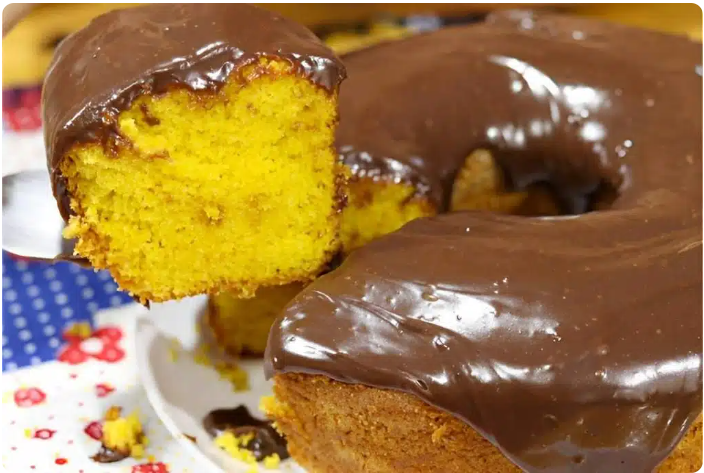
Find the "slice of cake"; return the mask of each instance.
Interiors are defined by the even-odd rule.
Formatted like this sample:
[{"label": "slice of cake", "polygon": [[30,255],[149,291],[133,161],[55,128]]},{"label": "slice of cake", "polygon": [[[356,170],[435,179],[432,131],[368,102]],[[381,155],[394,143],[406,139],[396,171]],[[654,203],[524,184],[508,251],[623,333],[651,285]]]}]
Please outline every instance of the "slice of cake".
[{"label": "slice of cake", "polygon": [[339,248],[339,220],[344,197],[344,177],[332,146],[337,118],[337,91],[346,71],[339,61],[308,29],[275,14],[249,5],[163,4],[111,12],[96,19],[88,27],[62,42],[48,73],[44,89],[45,138],[52,181],[59,208],[68,225],[64,236],[77,239],[75,252],[96,267],[109,269],[121,287],[142,300],[160,301],[202,293],[215,293],[226,289],[245,297],[253,294],[256,288],[312,279]]}]

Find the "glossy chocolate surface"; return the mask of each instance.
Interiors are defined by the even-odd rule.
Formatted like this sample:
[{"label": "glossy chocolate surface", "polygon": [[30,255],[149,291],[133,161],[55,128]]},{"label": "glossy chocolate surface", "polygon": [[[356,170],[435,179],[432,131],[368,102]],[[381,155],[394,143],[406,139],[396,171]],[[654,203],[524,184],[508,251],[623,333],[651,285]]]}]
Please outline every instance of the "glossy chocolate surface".
[{"label": "glossy chocolate surface", "polygon": [[527,472],[650,472],[671,452],[702,408],[702,112],[701,45],[686,39],[580,19],[513,12],[490,17],[483,25],[453,28],[368,49],[345,57],[350,78],[343,88],[338,142],[368,156],[392,159],[415,168],[438,198],[447,200],[454,173],[471,150],[491,148],[516,188],[547,180],[571,213],[588,211],[596,194],[609,190],[618,194],[607,209],[574,216],[534,218],[465,212],[418,220],[352,253],[338,269],[317,280],[292,301],[271,331],[265,362],[268,376],[290,372],[318,373],[342,381],[408,392],[462,419],[490,440],[513,462]]},{"label": "glossy chocolate surface", "polygon": [[90,458],[97,463],[114,463],[130,457],[130,451],[120,451],[111,449],[102,444],[98,452],[92,456]]},{"label": "glossy chocolate surface", "polygon": [[43,93],[44,134],[49,169],[52,175],[52,183],[63,217],[67,220],[70,209],[63,178],[58,174],[58,162],[74,143],[100,142],[109,147],[119,146],[123,141],[115,125],[117,115],[142,94],[161,94],[173,87],[182,87],[199,92],[216,92],[235,71],[261,57],[274,57],[289,61],[298,73],[330,91],[335,90],[345,75],[344,67],[331,51],[303,26],[261,8],[244,4],[154,4],[145,6],[110,12],[95,19],[85,28],[60,43],[46,77]]}]

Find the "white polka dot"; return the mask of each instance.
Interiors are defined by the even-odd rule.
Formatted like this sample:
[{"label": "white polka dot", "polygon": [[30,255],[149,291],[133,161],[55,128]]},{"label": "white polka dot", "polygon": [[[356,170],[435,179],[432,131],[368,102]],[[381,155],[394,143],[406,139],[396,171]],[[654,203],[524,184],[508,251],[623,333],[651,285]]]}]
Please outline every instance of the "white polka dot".
[{"label": "white polka dot", "polygon": [[13,371],[17,369],[17,364],[13,362],[7,362],[9,363],[5,363],[4,366],[7,371]]},{"label": "white polka dot", "polygon": [[94,296],[94,292],[92,288],[88,287],[87,287],[82,290],[82,297],[85,299],[90,299]]},{"label": "white polka dot", "polygon": [[98,304],[94,302],[89,302],[87,305],[87,309],[91,314],[97,312],[98,308]]},{"label": "white polka dot", "polygon": [[104,285],[103,288],[106,293],[111,294],[115,292],[117,288],[117,287],[114,283],[110,282]]},{"label": "white polka dot", "polygon": [[49,322],[50,320],[50,315],[46,312],[40,312],[37,317],[38,321],[43,324],[45,324]]},{"label": "white polka dot", "polygon": [[9,310],[10,314],[15,315],[20,314],[22,311],[21,305],[17,303],[14,303],[10,305]]},{"label": "white polka dot", "polygon": [[68,307],[63,307],[61,310],[61,316],[64,318],[69,318],[73,316],[73,312],[72,308]]},{"label": "white polka dot", "polygon": [[105,271],[100,271],[98,274],[98,279],[105,281],[111,278],[109,272]]},{"label": "white polka dot", "polygon": [[2,285],[3,289],[7,289],[7,288],[11,287],[11,279],[8,277],[6,276],[2,278]]},{"label": "white polka dot", "polygon": [[19,332],[18,337],[23,341],[27,341],[31,339],[32,337],[32,335],[30,331],[26,329],[24,329]]},{"label": "white polka dot", "polygon": [[13,355],[13,353],[11,349],[9,348],[4,348],[2,352],[3,358],[4,359],[8,359],[12,357]]},{"label": "white polka dot", "polygon": [[21,281],[25,284],[30,284],[33,282],[34,278],[32,273],[28,272],[24,273],[23,273],[21,277]]},{"label": "white polka dot", "polygon": [[67,295],[63,293],[60,293],[55,296],[55,300],[56,304],[61,305],[63,305],[67,303],[68,301],[68,297]]},{"label": "white polka dot", "polygon": [[94,355],[100,353],[104,348],[104,343],[100,340],[96,338],[90,338],[83,340],[80,344],[80,349],[82,352]]},{"label": "white polka dot", "polygon": [[32,305],[35,310],[40,310],[44,308],[45,306],[45,302],[44,300],[40,298],[37,298],[32,301]]},{"label": "white polka dot", "polygon": [[54,326],[50,325],[47,325],[43,327],[43,333],[48,337],[50,337],[56,333],[56,330]]},{"label": "white polka dot", "polygon": [[53,268],[47,268],[43,273],[45,278],[49,280],[54,279],[56,276],[56,270]]},{"label": "white polka dot", "polygon": [[30,285],[27,289],[26,291],[28,296],[33,298],[38,296],[40,291],[37,285]]},{"label": "white polka dot", "polygon": [[76,284],[80,286],[83,286],[87,284],[88,280],[87,276],[84,274],[80,274],[76,276]]},{"label": "white polka dot", "polygon": [[26,345],[25,343],[24,349],[25,353],[30,355],[36,352],[36,345],[33,343],[27,343]]},{"label": "white polka dot", "polygon": [[52,348],[57,348],[60,344],[59,338],[53,337],[48,341],[48,346]]},{"label": "white polka dot", "polygon": [[14,324],[16,328],[21,329],[25,327],[26,327],[27,323],[26,319],[23,317],[19,316],[14,318]]},{"label": "white polka dot", "polygon": [[122,304],[122,299],[120,296],[114,295],[115,296],[111,296],[110,301],[111,306],[118,306]]},{"label": "white polka dot", "polygon": [[11,289],[6,289],[8,290],[3,291],[3,298],[7,301],[15,301],[17,298],[17,294],[15,290]]},{"label": "white polka dot", "polygon": [[82,268],[78,265],[74,264],[69,264],[68,269],[69,267],[69,272],[76,274],[80,272]]},{"label": "white polka dot", "polygon": [[30,361],[32,365],[37,365],[41,363],[41,359],[40,358],[36,356],[32,356],[30,360]]},{"label": "white polka dot", "polygon": [[7,345],[8,341],[8,339],[6,335],[2,335],[2,344],[3,346]]},{"label": "white polka dot", "polygon": [[62,285],[61,281],[57,280],[55,280],[50,282],[49,287],[52,292],[58,292],[62,289]]},{"label": "white polka dot", "polygon": [[16,269],[20,271],[25,271],[28,267],[27,263],[24,261],[17,261],[15,264]]}]

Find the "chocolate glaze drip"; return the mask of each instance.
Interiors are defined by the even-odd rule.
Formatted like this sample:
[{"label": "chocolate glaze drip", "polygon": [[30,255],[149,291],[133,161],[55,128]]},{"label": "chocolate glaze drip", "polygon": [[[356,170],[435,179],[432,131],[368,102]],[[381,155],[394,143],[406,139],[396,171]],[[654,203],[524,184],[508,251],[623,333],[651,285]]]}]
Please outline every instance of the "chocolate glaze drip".
[{"label": "chocolate glaze drip", "polygon": [[313,283],[292,302],[272,328],[265,358],[267,375],[290,372],[323,374],[340,381],[405,391],[461,418],[497,446],[512,461],[527,472],[647,472],[653,470],[673,449],[702,408],[702,114],[701,45],[682,38],[574,18],[513,12],[489,17],[483,25],[453,28],[363,50],[345,58],[350,77],[342,91],[339,142],[368,155],[410,164],[446,202],[457,167],[474,148],[490,148],[517,189],[546,180],[575,215],[589,208],[589,200],[606,188],[617,195],[609,209],[569,217],[531,218],[466,212],[419,220],[352,253],[341,267]]},{"label": "chocolate glaze drip", "polygon": [[204,418],[203,423],[204,428],[211,436],[216,437],[226,431],[232,431],[236,436],[249,434],[253,434],[253,439],[244,447],[253,453],[257,461],[261,461],[266,457],[276,453],[282,460],[289,457],[285,441],[272,426],[271,421],[265,421],[252,417],[246,406],[242,405],[232,409],[219,409],[212,411]]},{"label": "chocolate glaze drip", "polygon": [[130,452],[123,452],[115,450],[109,448],[102,444],[99,450],[95,455],[89,457],[94,461],[98,463],[114,463],[130,457]]},{"label": "chocolate glaze drip", "polygon": [[119,146],[125,143],[116,127],[116,116],[142,94],[161,94],[174,87],[182,87],[198,93],[215,93],[223,86],[229,76],[244,65],[251,64],[261,57],[274,57],[289,61],[298,73],[331,92],[335,90],[345,75],[345,69],[335,55],[304,27],[269,11],[245,4],[155,4],[110,12],[95,19],[84,29],[60,42],[46,77],[43,92],[44,134],[49,170],[52,175],[52,184],[62,216],[67,219],[70,213],[69,198],[57,164],[74,143],[100,142],[109,147]]}]

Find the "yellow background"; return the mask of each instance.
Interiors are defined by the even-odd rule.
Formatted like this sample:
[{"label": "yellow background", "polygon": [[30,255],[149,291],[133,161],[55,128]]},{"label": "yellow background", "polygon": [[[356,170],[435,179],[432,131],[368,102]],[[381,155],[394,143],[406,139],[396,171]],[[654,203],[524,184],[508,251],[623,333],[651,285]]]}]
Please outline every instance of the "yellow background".
[{"label": "yellow background", "polygon": [[[36,85],[40,82],[53,53],[53,46],[58,39],[88,23],[92,17],[111,9],[136,4],[42,4],[3,39],[3,63],[2,78],[3,88]],[[686,35],[701,40],[702,36],[702,10],[695,4],[662,4],[576,4],[553,7],[583,15],[658,30]],[[381,14],[439,13],[444,15],[463,14],[500,7],[505,8],[513,5],[475,4],[262,4],[310,26],[322,24],[339,24],[349,21],[357,22],[377,17]],[[530,4],[522,4],[523,9]]]}]

